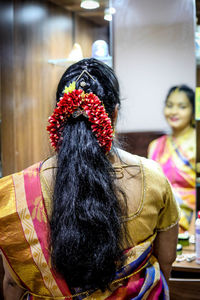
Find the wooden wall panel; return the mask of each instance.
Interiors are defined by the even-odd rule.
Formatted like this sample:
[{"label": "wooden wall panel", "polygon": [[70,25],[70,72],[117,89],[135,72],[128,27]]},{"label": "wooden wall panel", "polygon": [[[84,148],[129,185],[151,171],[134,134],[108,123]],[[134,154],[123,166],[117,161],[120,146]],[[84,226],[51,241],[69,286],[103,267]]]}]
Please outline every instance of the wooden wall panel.
[{"label": "wooden wall panel", "polygon": [[[92,50],[93,36],[93,30],[94,25],[82,18],[78,16],[76,16],[75,19],[75,42],[79,43],[81,46],[84,58],[85,57],[91,57],[92,53],[91,48]],[[92,24],[93,26],[91,26]]]},{"label": "wooden wall panel", "polygon": [[[55,104],[55,96],[56,86],[60,77],[64,70],[48,63],[48,59],[65,57],[70,50],[72,45],[71,35],[72,27],[71,13],[62,10],[61,8],[46,1],[34,1],[34,6],[32,1],[16,1],[14,10],[15,20],[14,26],[15,30],[14,49],[15,69],[17,73],[15,77],[14,95],[15,101],[15,109],[16,153],[17,157],[15,166],[15,170],[19,170],[29,165],[50,155],[50,150],[46,128],[48,118]],[[32,14],[26,16],[26,8],[28,13],[30,3]],[[40,19],[37,14],[41,14]],[[34,17],[34,8],[36,15]]]},{"label": "wooden wall panel", "polygon": [[13,5],[12,0],[4,1],[1,0],[0,7],[0,39],[1,48],[0,46],[1,69],[0,67],[1,75],[0,74],[1,84],[0,82],[1,90],[0,94],[1,102],[1,120],[2,118],[1,127],[1,154],[2,163],[7,170],[13,170],[15,163],[15,146],[14,123],[14,102],[13,91],[14,79],[13,72],[14,74],[13,57],[14,46],[13,37]]},{"label": "wooden wall panel", "polygon": [[[73,15],[63,8],[47,0],[42,1],[36,0],[10,0],[5,2],[10,10],[10,17],[7,22],[3,21],[2,24],[0,42],[3,46],[3,51],[1,51],[2,60],[1,73],[2,121],[2,134],[1,141],[2,147],[3,175],[22,170],[28,166],[49,156],[53,153],[49,144],[48,137],[46,129],[48,118],[54,108],[56,100],[55,95],[57,84],[66,67],[49,64],[47,60],[52,59],[66,58],[69,54],[72,48],[74,40]],[[77,41],[82,45],[84,56],[88,57],[91,56],[91,48],[93,41],[99,37],[106,37],[107,30],[103,27],[94,26],[85,19],[78,17],[75,35],[77,36]]]},{"label": "wooden wall panel", "polygon": [[108,26],[102,27],[98,26],[95,24],[86,20],[86,19],[82,17],[76,16],[75,19],[75,42],[79,43],[81,45],[84,57],[91,57],[92,53],[92,45],[94,41],[98,39],[102,39],[106,41],[108,44]]},{"label": "wooden wall panel", "polygon": [[37,161],[45,158],[51,154],[46,127],[48,118],[55,104],[55,92],[58,81],[64,69],[49,64],[48,59],[66,57],[72,46],[72,24],[71,13],[67,12],[59,7],[46,1],[39,1],[17,0],[6,2],[4,14],[6,16],[9,10],[9,18],[3,21],[1,36],[1,44],[3,45],[1,53],[1,98],[3,99],[1,107],[2,115],[2,135],[1,139],[2,151],[2,155],[3,175],[18,171]]}]

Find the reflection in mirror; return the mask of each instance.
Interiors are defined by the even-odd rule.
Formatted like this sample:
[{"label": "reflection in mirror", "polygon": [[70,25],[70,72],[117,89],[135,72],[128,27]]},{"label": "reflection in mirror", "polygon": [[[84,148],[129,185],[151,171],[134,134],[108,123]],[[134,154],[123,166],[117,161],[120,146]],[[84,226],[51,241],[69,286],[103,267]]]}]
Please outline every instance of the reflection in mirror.
[{"label": "reflection in mirror", "polygon": [[[193,125],[195,74],[194,21],[195,12],[194,1],[170,0],[149,0],[115,1],[116,14],[114,22],[114,65],[122,87],[122,96],[125,100],[122,106],[122,116],[118,124],[118,130],[124,136],[128,136],[129,140],[133,139],[132,152],[134,153],[139,141],[135,133],[143,137],[141,146],[147,150],[143,155],[147,155],[148,144],[157,136],[153,137],[154,133],[163,136],[151,144],[149,157],[159,162],[165,174],[174,187],[174,193],[182,208],[182,215],[181,220],[182,230],[189,230],[192,217],[192,213],[195,209],[195,131]],[[182,90],[180,85],[186,85],[190,88],[188,92]],[[167,97],[168,92],[173,86],[172,93]],[[144,139],[147,140],[144,146]],[[174,109],[170,111],[170,106]]]},{"label": "reflection in mirror", "polygon": [[195,179],[196,175],[195,170],[195,154],[196,150],[195,143],[194,114],[194,97],[195,99],[194,90],[185,85],[171,87],[166,97],[164,112],[165,117],[171,129],[171,133],[163,136],[151,142],[148,149],[148,157],[158,162],[162,168],[164,173],[172,185],[175,198],[181,209],[181,218],[179,222],[180,232],[182,232],[190,229],[193,213],[195,213]]}]

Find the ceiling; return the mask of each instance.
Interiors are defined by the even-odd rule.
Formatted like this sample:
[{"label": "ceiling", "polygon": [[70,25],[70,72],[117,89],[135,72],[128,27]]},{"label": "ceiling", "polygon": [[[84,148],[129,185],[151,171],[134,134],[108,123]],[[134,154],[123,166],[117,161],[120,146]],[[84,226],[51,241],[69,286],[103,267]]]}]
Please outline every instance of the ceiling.
[{"label": "ceiling", "polygon": [[100,7],[96,9],[89,10],[81,8],[80,6],[81,0],[49,0],[52,2],[68,10],[69,11],[77,13],[79,16],[83,17],[99,26],[104,26],[108,25],[108,21],[104,20],[104,10],[109,7],[109,0],[100,0]]},{"label": "ceiling", "polygon": [[[87,18],[87,20],[89,20],[97,25],[101,26],[105,26],[108,25],[108,22],[104,20],[104,9],[108,7],[109,7],[109,0],[100,0],[100,7],[97,9],[91,10],[87,10],[80,7],[81,0],[49,0],[52,2],[70,11],[77,13],[79,16]],[[196,10],[197,24],[200,25],[200,0],[196,0]]]}]

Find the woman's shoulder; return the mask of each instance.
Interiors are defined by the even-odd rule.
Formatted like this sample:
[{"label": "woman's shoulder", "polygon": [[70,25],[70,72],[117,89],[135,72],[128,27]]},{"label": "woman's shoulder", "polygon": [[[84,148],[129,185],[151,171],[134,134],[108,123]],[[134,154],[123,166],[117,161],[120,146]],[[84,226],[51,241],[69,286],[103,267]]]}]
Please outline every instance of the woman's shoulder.
[{"label": "woman's shoulder", "polygon": [[162,136],[156,139],[152,140],[148,146],[147,153],[149,158],[153,158],[153,157],[158,150],[159,149],[163,149],[165,146],[166,142],[168,138],[168,135],[162,135]]},{"label": "woman's shoulder", "polygon": [[157,162],[153,160],[148,158],[140,157],[141,165],[141,166],[143,170],[144,178],[146,185],[147,186],[149,190],[154,189],[158,189],[164,193],[166,192],[166,189],[168,189],[168,181],[161,167]]},{"label": "woman's shoulder", "polygon": [[159,137],[158,138],[151,141],[149,145],[149,148],[154,146],[158,144],[158,143],[162,143],[165,142],[168,137],[168,135],[166,134],[164,135],[163,135]]},{"label": "woman's shoulder", "polygon": [[140,158],[141,163],[143,167],[143,168],[149,172],[153,172],[158,174],[164,176],[164,174],[161,167],[160,166],[157,162],[149,158],[141,157]]},{"label": "woman's shoulder", "polygon": [[137,179],[137,183],[141,186],[141,193],[143,194],[145,190],[147,195],[148,194],[154,191],[154,192],[159,193],[162,198],[161,194],[162,195],[164,195],[169,188],[169,184],[167,179],[163,172],[163,171],[159,164],[155,161],[151,159],[136,155],[134,155],[130,153],[120,149],[119,154],[121,159],[123,163],[125,163],[124,167],[125,166],[133,167],[133,177],[131,177],[130,181],[126,181],[126,185],[130,184],[134,184],[135,185]]},{"label": "woman's shoulder", "polygon": [[188,137],[187,137],[189,141],[190,141],[194,144],[192,145],[195,145],[196,135],[196,129],[194,128],[193,127],[188,135]]},{"label": "woman's shoulder", "polygon": [[154,174],[158,176],[165,177],[163,173],[162,169],[159,164],[155,161],[151,159],[136,155],[130,153],[121,149],[118,149],[119,156],[122,162],[128,165],[133,165],[140,166],[146,174],[147,171],[150,174]]},{"label": "woman's shoulder", "polygon": [[12,178],[12,175],[10,175],[0,178],[0,197],[1,197],[8,192],[14,189]]},{"label": "woman's shoulder", "polygon": [[[126,180],[124,185],[129,192],[127,200],[128,208],[128,217],[127,219],[130,235],[133,235],[133,239],[136,244],[146,240],[154,234],[156,230],[164,230],[178,221],[178,209],[172,193],[171,187],[161,168],[157,162],[147,158],[131,154],[125,151],[120,151],[124,161],[129,164],[137,163],[140,167],[141,172],[136,176],[131,177],[130,180]],[[162,216],[164,212],[164,218]]]},{"label": "woman's shoulder", "polygon": [[123,164],[130,165],[140,165],[140,163],[139,156],[133,154],[124,150],[118,148],[117,151],[118,156],[120,160]]}]

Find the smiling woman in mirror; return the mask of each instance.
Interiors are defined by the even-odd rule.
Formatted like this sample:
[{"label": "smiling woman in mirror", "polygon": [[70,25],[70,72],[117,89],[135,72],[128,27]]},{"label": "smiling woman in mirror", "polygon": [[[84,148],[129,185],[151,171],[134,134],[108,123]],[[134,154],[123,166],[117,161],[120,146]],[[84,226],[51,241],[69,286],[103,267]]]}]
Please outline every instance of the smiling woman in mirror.
[{"label": "smiling woman in mirror", "polygon": [[179,223],[181,232],[189,229],[194,209],[195,209],[195,139],[194,116],[194,91],[186,85],[182,85],[180,86],[175,86],[170,89],[167,95],[165,103],[164,112],[165,117],[171,129],[171,134],[167,135],[164,135],[150,143],[148,151],[148,157],[158,162],[161,166],[165,174],[172,185],[175,197],[179,204],[181,209],[181,218]]}]

